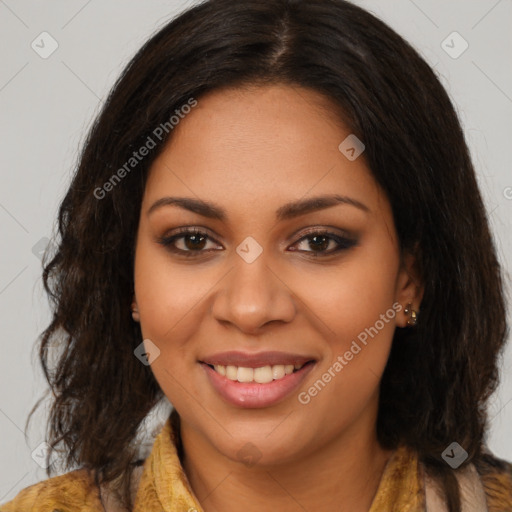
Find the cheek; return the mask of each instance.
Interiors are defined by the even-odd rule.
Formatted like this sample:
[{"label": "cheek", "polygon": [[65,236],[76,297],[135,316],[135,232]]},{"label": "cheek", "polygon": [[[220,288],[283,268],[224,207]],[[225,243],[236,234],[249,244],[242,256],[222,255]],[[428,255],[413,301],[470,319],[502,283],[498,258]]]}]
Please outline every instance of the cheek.
[{"label": "cheek", "polygon": [[[398,257],[392,246],[381,242],[358,251],[357,257],[348,259],[328,272],[322,271],[312,275],[303,274],[301,295],[306,298],[307,309],[313,312],[310,316],[322,330],[324,341],[322,348],[323,357],[313,379],[308,384],[308,388],[303,389],[302,402],[327,418],[332,418],[333,425],[346,420],[361,411],[378,390],[379,383],[388,358],[395,329],[397,310],[402,308],[395,300],[395,286],[399,262]],[[340,414],[344,410],[346,415]]]},{"label": "cheek", "polygon": [[[361,383],[361,379],[369,378],[372,382],[381,375],[387,360],[395,329],[396,309],[400,307],[394,301],[393,289],[388,280],[375,276],[375,281],[370,284],[368,272],[352,272],[342,280],[337,280],[340,284],[335,287],[320,287],[317,280],[315,288],[309,287],[310,292],[316,290],[308,296],[310,308],[314,314],[310,318],[318,317],[322,322],[316,321],[325,341],[322,348],[323,356],[321,363],[321,372],[327,371],[341,356],[343,369],[335,373],[343,374],[345,379]],[[361,372],[362,368],[369,369],[365,372]]]},{"label": "cheek", "polygon": [[334,351],[345,351],[347,345],[361,333],[365,332],[377,323],[377,329],[384,339],[391,339],[394,329],[396,312],[393,308],[396,294],[396,280],[398,272],[399,259],[392,245],[377,242],[361,246],[359,250],[337,264],[329,267],[319,268],[313,272],[309,271],[300,272],[300,277],[293,278],[298,285],[294,290],[307,307],[304,311],[314,313],[310,315],[311,319],[317,318],[316,323],[321,319],[322,330]]},{"label": "cheek", "polygon": [[203,299],[216,280],[208,278],[208,272],[198,272],[193,265],[177,265],[172,263],[166,252],[147,244],[142,243],[137,247],[135,265],[135,289],[140,317],[140,323],[143,339],[150,339],[159,349],[159,355],[151,362],[151,370],[160,387],[172,404],[183,412],[194,406],[195,402],[190,400],[190,392],[185,391],[184,383],[192,380],[197,367],[194,350],[190,350],[190,340],[197,331],[199,319],[208,314],[208,304]]},{"label": "cheek", "polygon": [[172,263],[168,255],[158,247],[154,247],[148,243],[141,243],[137,248],[135,264],[135,289],[140,315],[140,321],[143,336],[152,340],[158,345],[163,355],[181,351],[187,340],[197,324],[198,315],[206,315],[204,297],[215,281],[208,279],[208,272],[198,272],[194,265],[183,264],[179,266]]}]

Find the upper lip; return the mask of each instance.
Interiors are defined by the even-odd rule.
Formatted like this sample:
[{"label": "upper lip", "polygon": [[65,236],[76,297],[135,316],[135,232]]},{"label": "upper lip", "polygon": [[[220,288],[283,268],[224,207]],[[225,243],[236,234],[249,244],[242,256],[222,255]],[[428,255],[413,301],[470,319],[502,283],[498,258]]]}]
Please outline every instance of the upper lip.
[{"label": "upper lip", "polygon": [[302,365],[315,359],[310,356],[303,356],[298,354],[276,351],[270,351],[254,353],[250,353],[238,351],[228,351],[211,355],[201,359],[201,362],[211,365],[236,366],[240,367],[255,368],[266,366],[283,365]]}]

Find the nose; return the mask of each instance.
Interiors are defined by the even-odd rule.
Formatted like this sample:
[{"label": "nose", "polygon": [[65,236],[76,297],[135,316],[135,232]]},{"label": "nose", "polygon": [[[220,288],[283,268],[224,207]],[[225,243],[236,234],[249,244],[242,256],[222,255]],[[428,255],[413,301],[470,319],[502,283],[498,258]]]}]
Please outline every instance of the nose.
[{"label": "nose", "polygon": [[248,263],[241,258],[235,262],[234,267],[220,282],[212,307],[212,314],[219,322],[232,324],[245,333],[255,334],[271,322],[288,323],[292,321],[296,314],[296,304],[289,283],[285,283],[269,265],[264,256],[265,250],[254,262]]}]

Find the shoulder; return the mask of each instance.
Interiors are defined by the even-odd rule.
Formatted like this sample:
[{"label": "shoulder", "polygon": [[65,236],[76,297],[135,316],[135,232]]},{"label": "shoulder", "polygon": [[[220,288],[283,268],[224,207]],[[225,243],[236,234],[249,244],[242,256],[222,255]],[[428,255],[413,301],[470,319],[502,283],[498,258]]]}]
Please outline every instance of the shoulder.
[{"label": "shoulder", "polygon": [[89,472],[85,469],[78,469],[59,476],[55,476],[24,488],[9,502],[0,505],[0,512],[24,512],[28,511],[37,512],[77,512],[83,510],[95,510],[90,506],[101,507],[97,509],[102,510],[97,490]]},{"label": "shoulder", "polygon": [[[512,463],[497,457],[485,450],[469,463],[452,470],[458,482],[462,506],[462,510],[466,512],[487,510],[489,512],[499,512],[512,511]],[[441,482],[438,478],[433,477],[423,462],[419,462],[423,473],[426,504],[428,509],[443,511],[447,510]]]},{"label": "shoulder", "polygon": [[497,457],[489,451],[485,451],[475,464],[477,470],[480,476],[487,498],[489,511],[512,510],[512,463],[506,460]]}]

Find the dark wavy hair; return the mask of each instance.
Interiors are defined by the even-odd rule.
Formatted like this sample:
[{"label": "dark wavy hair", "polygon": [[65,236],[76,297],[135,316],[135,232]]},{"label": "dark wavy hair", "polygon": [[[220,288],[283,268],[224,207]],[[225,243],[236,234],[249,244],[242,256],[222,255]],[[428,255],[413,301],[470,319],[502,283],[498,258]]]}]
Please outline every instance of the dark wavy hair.
[{"label": "dark wavy hair", "polygon": [[[211,0],[195,5],[164,26],[147,41],[121,73],[88,134],[72,182],[59,208],[56,251],[44,261],[43,283],[53,305],[53,319],[40,338],[39,357],[53,396],[47,428],[49,445],[63,448],[67,468],[77,465],[92,470],[97,483],[114,483],[127,508],[131,509],[130,481],[137,449],[135,439],[141,423],[164,396],[149,366],[142,365],[132,352],[142,340],[140,326],[131,319],[130,306],[134,289],[133,265],[136,230],[148,171],[172,133],[172,129],[109,193],[96,193],[163,122],[192,98],[200,102],[203,93],[225,87],[272,84],[282,84],[319,91],[343,112],[343,123],[366,144],[366,163],[390,201],[401,250],[414,252],[425,288],[418,325],[413,329],[396,329],[388,363],[381,381],[377,432],[382,447],[393,448],[403,443],[415,449],[429,472],[442,484],[450,512],[460,511],[460,492],[453,471],[441,458],[442,451],[455,440],[469,453],[463,467],[473,461],[478,469],[485,458],[486,402],[498,383],[497,362],[508,333],[501,272],[466,142],[454,106],[432,69],[406,41],[372,14],[344,0]],[[48,347],[57,340],[62,350],[53,365]]]}]

